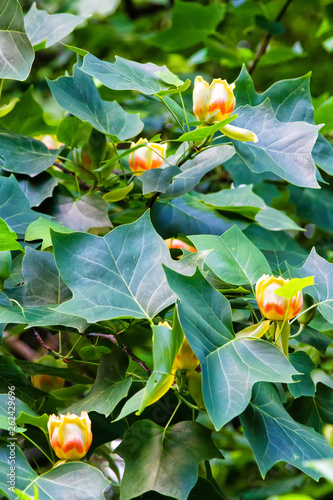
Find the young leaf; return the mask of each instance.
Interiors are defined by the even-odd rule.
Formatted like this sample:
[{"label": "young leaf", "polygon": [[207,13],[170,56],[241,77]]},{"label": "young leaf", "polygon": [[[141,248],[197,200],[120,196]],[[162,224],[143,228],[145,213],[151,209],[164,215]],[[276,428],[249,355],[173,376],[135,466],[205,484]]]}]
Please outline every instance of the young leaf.
[{"label": "young leaf", "polygon": [[274,293],[279,296],[286,297],[284,298],[290,299],[300,291],[309,286],[313,285],[314,281],[314,276],[308,276],[310,277],[302,278],[295,278],[291,279],[288,283],[281,287],[277,289]]},{"label": "young leaf", "polygon": [[4,220],[0,218],[0,251],[15,250],[19,250],[24,251],[22,247],[16,240],[17,236],[15,232],[11,231],[10,229]]}]

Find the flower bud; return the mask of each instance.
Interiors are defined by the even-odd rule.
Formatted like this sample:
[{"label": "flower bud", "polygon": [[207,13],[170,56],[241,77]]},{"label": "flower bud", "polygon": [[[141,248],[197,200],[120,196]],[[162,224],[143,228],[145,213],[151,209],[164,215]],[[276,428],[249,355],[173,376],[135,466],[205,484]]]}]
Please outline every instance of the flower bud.
[{"label": "flower bud", "polygon": [[[48,393],[53,390],[63,388],[65,383],[65,379],[60,377],[55,376],[46,374],[38,374],[31,377],[31,381],[33,386],[43,391]],[[40,358],[36,363],[56,368],[67,368],[67,364],[62,361],[61,359],[57,360],[49,355],[47,355]]]},{"label": "flower bud", "polygon": [[49,417],[48,426],[50,441],[52,447],[58,457],[58,458],[68,460],[79,460],[85,456],[92,442],[91,421],[86,411],[82,411],[80,417],[74,414],[61,415],[57,416],[53,414]]},{"label": "flower bud", "polygon": [[199,361],[189,344],[185,337],[183,343],[175,359],[173,366],[172,372],[174,373],[178,370],[195,370],[199,365]]},{"label": "flower bud", "polygon": [[228,124],[223,127],[221,127],[220,131],[226,135],[226,136],[239,141],[246,141],[256,143],[258,142],[258,138],[256,134],[253,132],[247,129],[245,129],[231,125],[232,124]]},{"label": "flower bud", "polygon": [[[316,306],[311,309],[307,311],[308,308],[314,305],[315,303],[314,299],[309,295],[305,293],[303,301],[303,306],[300,311],[302,314],[297,318],[298,321],[300,325],[306,326],[307,325],[311,322],[314,317],[316,313]],[[307,312],[302,313],[302,310]]]},{"label": "flower bud", "polygon": [[132,143],[131,146],[132,148],[141,144],[146,144],[146,146],[140,148],[131,153],[129,157],[129,165],[132,171],[139,175],[143,173],[144,171],[160,167],[164,161],[166,154],[167,144],[149,143],[147,139],[140,138],[137,143]]},{"label": "flower bud", "polygon": [[235,85],[234,83],[229,85],[226,80],[214,79],[210,86],[200,75],[195,79],[193,95],[193,112],[197,119],[201,121],[206,121],[211,123],[221,121],[225,119],[233,112],[235,105],[235,98],[233,92]]},{"label": "flower bud", "polygon": [[193,246],[189,245],[182,241],[178,239],[174,238],[170,238],[165,240],[164,240],[169,250],[170,249],[184,249],[190,252],[196,252],[196,250]]},{"label": "flower bud", "polygon": [[300,291],[291,298],[291,300],[281,296],[276,295],[275,291],[290,281],[284,279],[280,276],[277,278],[265,274],[260,278],[259,278],[256,284],[256,299],[260,310],[263,316],[270,320],[279,321],[283,320],[288,310],[287,320],[289,320],[298,314],[302,308],[303,302],[302,292]]}]

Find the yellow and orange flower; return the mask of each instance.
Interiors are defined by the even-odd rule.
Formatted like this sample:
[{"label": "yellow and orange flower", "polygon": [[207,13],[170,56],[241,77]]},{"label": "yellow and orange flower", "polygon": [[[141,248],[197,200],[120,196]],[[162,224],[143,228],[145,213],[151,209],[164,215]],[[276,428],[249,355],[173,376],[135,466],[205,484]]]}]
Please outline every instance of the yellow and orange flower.
[{"label": "yellow and orange flower", "polygon": [[275,291],[289,282],[280,276],[277,278],[265,274],[260,278],[259,278],[256,284],[256,299],[263,317],[264,316],[268,319],[276,321],[282,321],[288,311],[287,319],[289,320],[299,313],[303,304],[303,300],[302,291],[300,291],[290,299],[280,296],[275,294]]},{"label": "yellow and orange flower", "polygon": [[170,249],[184,249],[190,252],[196,252],[196,250],[193,246],[189,245],[182,241],[178,239],[174,238],[170,238],[165,240],[164,240],[169,250]]},{"label": "yellow and orange flower", "polygon": [[226,80],[216,79],[209,85],[201,76],[197,76],[194,83],[193,100],[193,112],[197,119],[201,121],[214,122],[218,122],[223,120],[230,116],[235,107],[235,98],[233,92],[235,85],[234,83],[228,84]]},{"label": "yellow and orange flower", "polygon": [[164,161],[166,154],[167,144],[149,143],[147,139],[140,138],[137,143],[132,142],[131,146],[132,148],[142,144],[146,145],[136,150],[130,154],[129,159],[129,165],[132,171],[139,175],[148,170],[157,168],[161,166]]},{"label": "yellow and orange flower", "polygon": [[79,460],[85,456],[92,442],[91,421],[86,411],[82,411],[80,416],[73,414],[61,415],[57,416],[53,414],[49,417],[48,426],[50,441],[52,447],[58,458],[68,460]]}]

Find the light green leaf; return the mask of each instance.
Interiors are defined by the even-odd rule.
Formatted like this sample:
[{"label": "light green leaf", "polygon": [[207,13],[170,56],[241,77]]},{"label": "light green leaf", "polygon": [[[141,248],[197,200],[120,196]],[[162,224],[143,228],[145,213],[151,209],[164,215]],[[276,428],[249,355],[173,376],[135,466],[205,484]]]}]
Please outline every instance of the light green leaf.
[{"label": "light green leaf", "polygon": [[135,498],[148,491],[153,490],[163,495],[181,500],[186,500],[198,477],[198,466],[201,461],[221,457],[220,453],[211,440],[211,431],[197,423],[189,421],[181,422],[166,429],[148,420],[140,420],[127,430],[124,439],[116,451],[125,461],[125,471],[121,486],[121,500],[128,500]]},{"label": "light green leaf", "polygon": [[123,186],[125,187],[115,189],[103,195],[103,199],[108,202],[116,202],[124,199],[130,192],[133,188],[135,183],[131,182],[130,184]]},{"label": "light green leaf", "polygon": [[227,283],[235,285],[253,284],[264,274],[271,274],[271,270],[267,261],[263,254],[258,249],[242,232],[236,225],[220,236],[204,235],[190,236],[189,238],[194,244],[197,250],[212,250],[208,255],[205,263],[219,278]]},{"label": "light green leaf", "polygon": [[0,118],[4,117],[5,116],[11,112],[15,107],[16,105],[20,100],[19,98],[12,98],[9,102],[8,104],[3,104],[5,105],[0,106]]},{"label": "light green leaf", "polygon": [[75,27],[84,21],[85,17],[77,16],[65,13],[49,15],[45,10],[37,10],[36,3],[33,3],[24,20],[26,32],[30,41],[33,46],[37,46],[45,42],[42,48],[48,48],[65,37],[75,29]]},{"label": "light green leaf", "polygon": [[231,122],[236,119],[238,115],[231,115],[227,118],[213,125],[208,126],[204,126],[196,128],[196,130],[185,133],[180,136],[177,141],[181,142],[192,141],[203,141],[208,137],[212,136],[217,132],[223,127]]},{"label": "light green leaf", "polygon": [[102,100],[92,79],[75,64],[73,77],[67,76],[61,77],[53,81],[47,80],[49,86],[57,102],[67,111],[84,121],[88,121],[95,129],[105,134],[117,137],[121,140],[125,140],[133,137],[141,132],[143,125],[138,115],[126,113],[116,101],[110,102]]},{"label": "light green leaf", "polygon": [[0,73],[0,78],[24,81],[29,75],[34,58],[34,51],[25,32],[24,25],[24,19],[22,9],[18,0],[3,0],[0,10],[0,42],[1,50]]},{"label": "light green leaf", "polygon": [[23,248],[22,247],[16,240],[17,236],[15,232],[11,231],[10,229],[4,220],[0,218],[0,251],[15,250],[20,250],[24,252]]},{"label": "light green leaf", "polygon": [[52,246],[52,242],[50,233],[50,229],[53,229],[55,231],[65,233],[70,233],[74,231],[55,222],[41,217],[39,219],[33,222],[28,226],[25,237],[26,241],[31,241],[42,240],[41,250],[43,250],[51,246]]},{"label": "light green leaf", "polygon": [[321,472],[315,471],[306,465],[306,461],[333,458],[333,451],[328,444],[325,438],[310,428],[297,423],[292,419],[283,406],[276,388],[270,384],[259,384],[254,388],[252,401],[240,418],[246,436],[255,455],[261,473],[264,477],[268,470],[280,461],[286,462],[301,470],[311,477],[317,480],[322,476]]},{"label": "light green leaf", "polygon": [[271,231],[293,230],[300,231],[304,230],[300,227],[291,219],[285,214],[279,210],[269,207],[264,207],[255,217],[255,221],[262,226],[262,227]]},{"label": "light green leaf", "polygon": [[278,289],[274,292],[276,295],[284,297],[288,299],[290,299],[300,291],[309,286],[313,285],[314,281],[314,276],[308,276],[310,277],[302,278],[294,278],[289,281],[289,282]]}]

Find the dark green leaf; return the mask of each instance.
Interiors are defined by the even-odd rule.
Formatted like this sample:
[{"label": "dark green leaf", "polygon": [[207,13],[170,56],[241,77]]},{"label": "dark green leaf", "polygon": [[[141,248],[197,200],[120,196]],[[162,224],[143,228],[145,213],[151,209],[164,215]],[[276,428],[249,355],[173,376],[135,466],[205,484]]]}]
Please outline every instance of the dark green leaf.
[{"label": "dark green leaf", "polygon": [[6,294],[10,299],[14,299],[23,306],[36,306],[52,304],[59,304],[65,300],[67,300],[71,297],[71,293],[60,277],[57,269],[55,265],[54,256],[52,253],[37,251],[27,247],[26,254],[23,259],[23,269],[24,285],[17,287],[10,290],[6,290]]},{"label": "dark green leaf", "polygon": [[316,366],[311,359],[305,352],[301,351],[296,351],[290,355],[289,359],[291,363],[294,367],[301,375],[294,375],[293,378],[296,383],[290,384],[288,386],[289,389],[294,398],[298,398],[302,396],[315,396],[315,386],[313,380],[312,382],[311,373],[316,367]]},{"label": "dark green leaf", "polygon": [[58,150],[52,151],[47,148],[41,141],[12,132],[1,129],[0,132],[0,154],[3,159],[2,169],[16,173],[26,174],[33,177],[49,168],[56,160],[59,152]]},{"label": "dark green leaf", "polygon": [[176,0],[172,18],[172,27],[168,30],[154,36],[152,40],[155,45],[167,51],[177,51],[197,44],[205,40],[210,34],[214,33],[215,29],[224,17],[226,10],[225,5],[218,2],[215,2],[207,7],[195,2],[190,3]]},{"label": "dark green leaf", "polygon": [[117,227],[103,238],[87,234],[74,233],[70,234],[53,233],[52,239],[57,266],[62,277],[74,294],[73,299],[61,305],[58,311],[82,316],[93,322],[106,319],[127,317],[134,318],[152,318],[160,311],[174,302],[175,297],[167,285],[161,264],[164,263],[182,272],[193,273],[194,266],[202,260],[202,255],[194,254],[176,262],[172,260],[164,242],[156,233],[150,221],[149,215],[147,211],[141,218],[134,223]]},{"label": "dark green leaf", "polygon": [[259,381],[284,382],[292,382],[291,376],[297,373],[280,350],[273,345],[263,340],[245,338],[235,339],[232,328],[230,304],[227,299],[207,283],[199,271],[190,277],[183,276],[166,268],[168,283],[180,299],[180,303],[178,307],[179,318],[185,334],[194,352],[199,359],[202,371],[203,383],[203,392],[206,408],[213,423],[217,430],[243,411],[250,401],[252,386]]},{"label": "dark green leaf", "polygon": [[285,410],[275,387],[270,384],[258,384],[253,392],[253,400],[240,418],[246,436],[255,455],[261,473],[264,477],[268,470],[280,461],[285,461],[317,480],[322,476],[319,472],[315,472],[303,462],[333,457],[333,451],[329,446],[325,438],[310,428],[295,422]]},{"label": "dark green leaf", "polygon": [[67,111],[84,121],[88,121],[94,128],[105,134],[116,136],[121,140],[125,140],[133,137],[141,132],[143,125],[138,115],[129,114],[125,112],[117,102],[110,102],[102,100],[92,79],[76,65],[74,69],[73,77],[65,76],[53,81],[48,80],[49,87],[58,103]]},{"label": "dark green leaf", "polygon": [[142,64],[116,56],[115,62],[111,63],[103,61],[89,54],[84,57],[83,65],[80,69],[89,75],[94,77],[107,87],[116,90],[136,90],[146,94],[154,94],[169,87],[157,76],[157,72],[169,70],[164,66],[160,67],[152,63]]},{"label": "dark green leaf", "polygon": [[164,193],[168,188],[172,179],[179,174],[179,168],[175,166],[172,166],[161,169],[161,168],[147,170],[137,178],[142,183],[142,190],[143,194],[158,192]]},{"label": "dark green leaf", "polygon": [[129,500],[151,490],[179,500],[186,500],[198,477],[198,465],[203,460],[221,457],[220,453],[211,440],[210,431],[196,422],[184,421],[165,429],[148,420],[140,420],[127,431],[124,439],[116,451],[125,461],[125,471],[121,487],[121,499]]},{"label": "dark green leaf", "polygon": [[82,410],[88,412],[95,411],[106,416],[110,415],[120,401],[127,396],[128,391],[132,382],[132,377],[126,377],[126,371],[128,364],[128,360],[127,356],[123,351],[114,349],[112,353],[102,355],[95,382],[89,393],[81,400],[75,403],[65,410],[79,415]]},{"label": "dark green leaf", "polygon": [[20,179],[19,184],[22,190],[28,199],[31,207],[38,207],[46,198],[51,197],[54,189],[58,184],[56,179],[47,173],[44,172],[33,178]]}]

